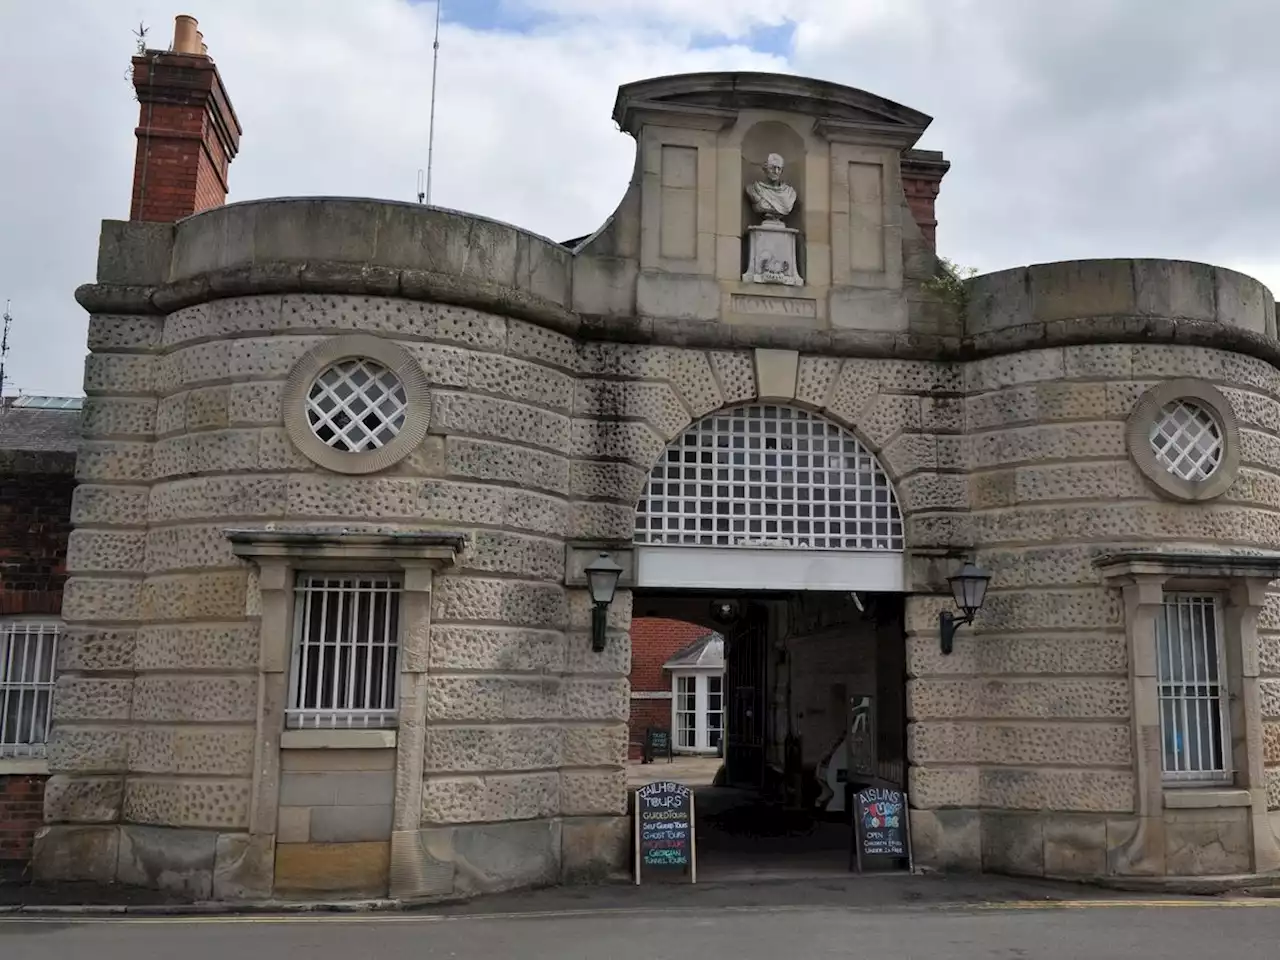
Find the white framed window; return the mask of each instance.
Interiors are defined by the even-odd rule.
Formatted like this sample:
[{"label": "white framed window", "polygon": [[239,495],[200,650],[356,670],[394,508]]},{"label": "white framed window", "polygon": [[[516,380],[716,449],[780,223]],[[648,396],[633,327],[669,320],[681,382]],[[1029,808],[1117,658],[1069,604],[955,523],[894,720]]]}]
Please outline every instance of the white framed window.
[{"label": "white framed window", "polygon": [[1167,593],[1156,621],[1157,679],[1161,729],[1163,778],[1167,783],[1228,782],[1232,779],[1228,717],[1229,699],[1225,653],[1222,641],[1220,598],[1210,594]]},{"label": "white framed window", "polygon": [[724,734],[723,678],[720,673],[678,673],[673,676],[673,725],[676,751],[689,753],[718,751]]},{"label": "white framed window", "polygon": [[291,679],[286,721],[291,728],[393,728],[397,721],[399,670],[399,634],[401,579],[394,574],[353,574],[301,573],[297,578]]},{"label": "white framed window", "polygon": [[50,727],[58,642],[61,631],[61,622],[23,618],[0,620],[0,757],[43,758]]}]

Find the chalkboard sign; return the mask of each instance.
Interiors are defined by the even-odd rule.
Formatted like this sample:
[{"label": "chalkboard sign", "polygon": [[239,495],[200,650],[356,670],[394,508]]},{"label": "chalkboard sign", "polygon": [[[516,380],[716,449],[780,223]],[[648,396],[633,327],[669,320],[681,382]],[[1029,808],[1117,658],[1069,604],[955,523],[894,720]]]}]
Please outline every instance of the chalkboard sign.
[{"label": "chalkboard sign", "polygon": [[694,803],[692,790],[683,784],[669,781],[660,781],[645,785],[636,791],[635,814],[635,836],[636,852],[635,883],[641,883],[641,869],[677,868],[689,872],[692,882],[696,883],[696,852],[694,822]]},{"label": "chalkboard sign", "polygon": [[644,763],[652,762],[656,756],[665,755],[669,762],[673,762],[674,755],[670,731],[662,728],[651,727],[646,729],[644,752]]},{"label": "chalkboard sign", "polygon": [[907,796],[904,792],[893,788],[872,786],[861,790],[854,796],[853,810],[854,832],[854,857],[858,873],[868,869],[912,869],[912,863]]}]

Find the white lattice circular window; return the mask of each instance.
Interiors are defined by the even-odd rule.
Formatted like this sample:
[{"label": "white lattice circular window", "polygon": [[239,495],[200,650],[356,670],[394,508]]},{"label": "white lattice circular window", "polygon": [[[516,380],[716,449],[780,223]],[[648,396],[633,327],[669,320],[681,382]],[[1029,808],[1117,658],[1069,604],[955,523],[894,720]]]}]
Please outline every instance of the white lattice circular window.
[{"label": "white lattice circular window", "polygon": [[1150,443],[1158,461],[1177,477],[1190,481],[1202,481],[1212,475],[1220,466],[1224,450],[1223,432],[1214,415],[1197,403],[1184,399],[1178,399],[1163,406],[1150,432]]},{"label": "white lattice circular window", "polygon": [[1128,443],[1130,454],[1147,478],[1164,493],[1181,500],[1203,500],[1222,495],[1233,482],[1239,461],[1238,427],[1227,399],[1212,385],[1196,380],[1185,379],[1159,384],[1144,395],[1128,420]]},{"label": "white lattice circular window", "polygon": [[424,440],[430,419],[430,398],[427,378],[415,358],[399,344],[371,335],[359,334],[327,340],[307,353],[292,370],[284,394],[283,412],[286,429],[294,445],[312,460],[329,469],[342,473],[361,474],[383,469],[403,458]]},{"label": "white lattice circular window", "polygon": [[637,507],[634,541],[640,544],[722,547],[773,547],[819,550],[902,551],[904,523],[892,488],[878,460],[848,430],[805,411],[779,405],[753,404],[711,415],[692,425],[668,447],[653,471]]},{"label": "white lattice circular window", "polygon": [[408,406],[405,388],[395,373],[376,361],[365,357],[340,361],[326,368],[313,382],[307,398],[307,418],[312,431],[322,442],[335,449],[356,453],[384,447],[395,438],[403,427]]}]

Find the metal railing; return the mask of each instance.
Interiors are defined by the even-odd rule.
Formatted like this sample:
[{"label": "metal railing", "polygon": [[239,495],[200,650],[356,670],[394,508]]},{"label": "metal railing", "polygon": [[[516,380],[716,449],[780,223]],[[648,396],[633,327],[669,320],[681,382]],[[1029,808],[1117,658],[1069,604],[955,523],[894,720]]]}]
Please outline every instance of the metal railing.
[{"label": "metal railing", "polygon": [[61,630],[60,622],[15,620],[0,622],[0,757],[43,758],[51,722],[58,640]]},{"label": "metal railing", "polygon": [[375,728],[395,726],[397,718],[399,604],[401,587],[398,577],[381,575],[300,574],[296,588],[295,628],[287,723],[294,728]]}]

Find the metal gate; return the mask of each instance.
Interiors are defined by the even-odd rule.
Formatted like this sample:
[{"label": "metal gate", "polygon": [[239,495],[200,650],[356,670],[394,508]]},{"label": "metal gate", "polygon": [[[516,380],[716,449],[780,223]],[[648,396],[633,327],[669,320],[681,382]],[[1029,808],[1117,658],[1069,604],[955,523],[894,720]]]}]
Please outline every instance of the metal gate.
[{"label": "metal gate", "polygon": [[759,788],[764,785],[766,724],[766,680],[767,621],[762,609],[747,605],[742,619],[725,631],[725,684],[728,701],[725,758],[725,781],[728,786]]}]

